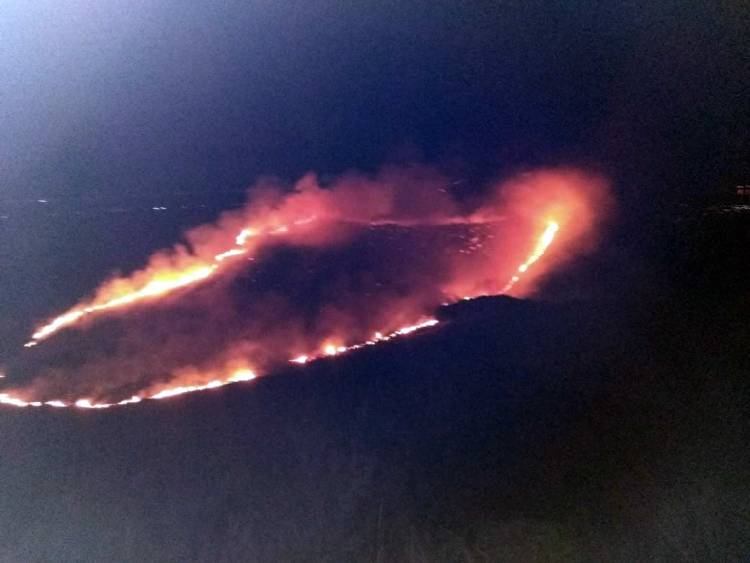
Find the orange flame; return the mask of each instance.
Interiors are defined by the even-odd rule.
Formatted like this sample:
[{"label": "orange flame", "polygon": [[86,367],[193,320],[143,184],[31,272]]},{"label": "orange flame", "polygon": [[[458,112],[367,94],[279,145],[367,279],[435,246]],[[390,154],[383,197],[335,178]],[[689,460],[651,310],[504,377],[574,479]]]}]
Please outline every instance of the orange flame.
[{"label": "orange flame", "polygon": [[[203,384],[166,387],[149,395],[137,395],[112,403],[96,403],[87,398],[79,399],[69,403],[61,400],[35,401],[28,401],[6,393],[0,393],[0,404],[18,407],[41,407],[45,405],[58,408],[73,407],[84,409],[107,409],[112,407],[138,403],[144,400],[159,400],[177,396],[221,387],[235,383],[250,381],[257,377],[255,372],[247,368],[242,368],[232,372],[224,379],[215,379]],[[375,332],[370,340],[345,346],[328,343],[323,346],[320,354],[303,354],[290,359],[290,363],[305,364],[326,357],[336,356],[412,334],[439,324],[438,319],[428,318],[411,325],[404,326],[387,334]],[[535,248],[523,264],[518,267],[518,274],[514,275],[502,291],[503,294],[516,283],[529,267],[540,259],[552,243],[560,226],[555,222],[551,221],[537,242]]]},{"label": "orange flame", "polygon": [[0,404],[18,407],[38,407],[47,406],[59,408],[68,408],[73,407],[81,409],[107,409],[113,407],[139,403],[145,400],[157,400],[169,398],[185,394],[222,387],[230,384],[254,380],[257,376],[251,369],[243,368],[234,371],[227,377],[223,379],[214,379],[205,384],[168,387],[164,388],[157,392],[147,395],[134,395],[129,398],[110,403],[100,402],[94,402],[90,399],[84,398],[69,402],[60,400],[36,401],[28,401],[6,393],[0,393]]},{"label": "orange flame", "polygon": [[[395,194],[389,192],[390,184],[359,185],[329,190],[319,188],[311,178],[303,179],[291,195],[270,200],[272,204],[227,216],[219,226],[200,228],[189,233],[192,251],[177,246],[172,254],[160,254],[145,269],[127,278],[105,283],[94,298],[59,315],[35,330],[26,346],[34,346],[58,332],[95,317],[146,302],[157,301],[170,294],[201,284],[222,272],[240,271],[231,265],[246,259],[253,260],[261,247],[287,241],[300,245],[321,245],[335,239],[336,223],[357,225],[415,227],[427,225],[467,225],[467,230],[483,224],[490,232],[486,241],[473,232],[459,259],[447,258],[439,264],[449,270],[431,289],[436,294],[435,301],[417,299],[413,293],[398,301],[389,301],[369,326],[352,325],[353,331],[346,331],[348,317],[335,317],[332,331],[327,323],[324,334],[312,341],[308,336],[287,343],[270,356],[253,341],[223,353],[222,358],[230,360],[220,368],[166,368],[169,378],[116,402],[100,393],[89,393],[78,399],[33,400],[24,392],[0,393],[0,404],[18,407],[105,409],[213,389],[257,378],[259,365],[266,371],[284,360],[301,365],[400,338],[437,325],[440,321],[427,315],[441,300],[446,305],[459,300],[511,292],[527,294],[536,278],[570,251],[570,242],[588,238],[596,219],[596,198],[587,192],[590,178],[575,172],[546,171],[517,178],[506,191],[496,190],[494,199],[466,217],[444,202],[425,208],[432,195],[406,201],[407,207],[417,205],[416,215],[402,215],[394,206]],[[253,355],[255,349],[263,352],[252,369],[237,359]],[[527,247],[529,239],[534,242],[526,256],[514,255],[516,249]],[[507,218],[519,218],[521,227],[505,228]],[[503,287],[496,283],[509,272],[513,273]],[[421,284],[411,290],[421,291]]]},{"label": "orange flame", "polygon": [[25,347],[31,347],[60,330],[76,323],[85,317],[99,312],[122,307],[146,299],[162,296],[175,290],[195,283],[204,280],[213,274],[217,267],[213,265],[201,267],[176,274],[174,278],[155,278],[140,289],[103,302],[99,304],[95,304],[69,311],[55,318],[47,324],[36,330],[32,335],[32,340],[26,343]]},{"label": "orange flame", "polygon": [[[242,229],[235,239],[237,246],[218,253],[213,257],[213,263],[187,267],[181,270],[156,272],[150,280],[138,289],[126,290],[121,294],[105,299],[100,302],[96,301],[84,306],[74,308],[56,317],[35,330],[30,340],[23,345],[28,348],[35,346],[59,331],[72,326],[92,315],[129,306],[147,300],[161,297],[180,289],[195,285],[206,280],[215,274],[226,260],[247,254],[249,249],[244,248],[249,239],[264,234],[260,230],[249,227]],[[291,230],[288,225],[279,225],[266,232],[271,235],[285,234]],[[313,221],[315,217],[309,217],[295,222],[294,226],[305,225]]]},{"label": "orange flame", "polygon": [[531,266],[541,258],[552,243],[559,229],[558,223],[554,221],[549,221],[547,227],[537,243],[533,251],[526,261],[518,267],[517,272],[507,283],[499,293],[504,294],[511,290],[516,283],[521,280],[521,275],[525,273]]}]

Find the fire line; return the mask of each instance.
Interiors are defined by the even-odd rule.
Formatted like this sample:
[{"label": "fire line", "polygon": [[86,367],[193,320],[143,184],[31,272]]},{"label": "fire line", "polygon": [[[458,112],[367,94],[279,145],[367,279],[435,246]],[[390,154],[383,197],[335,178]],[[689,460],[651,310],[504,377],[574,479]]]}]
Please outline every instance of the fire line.
[{"label": "fire line", "polygon": [[[105,409],[139,403],[145,400],[160,400],[191,393],[217,388],[236,383],[250,381],[259,375],[248,367],[230,370],[224,377],[216,378],[204,384],[167,387],[151,394],[134,395],[116,402],[95,402],[88,398],[82,398],[72,401],[57,399],[42,401],[31,401],[6,393],[0,393],[0,404],[17,407],[41,407],[91,409]],[[219,267],[217,263],[191,270],[173,280],[153,280],[139,290],[102,303],[71,311],[60,316],[35,332],[27,346],[34,345],[55,332],[75,323],[87,315],[133,303],[143,299],[160,296],[185,286],[197,283],[211,276]],[[326,344],[321,352],[298,355],[287,361],[297,364],[305,364],[327,357],[333,357],[360,349],[407,336],[437,325],[439,321],[433,318],[424,318],[414,324],[405,326],[386,334],[377,331],[369,340],[349,345]],[[507,293],[537,261],[542,258],[553,242],[560,228],[557,222],[549,221],[533,250],[498,294]],[[259,231],[247,228],[242,230],[236,239],[238,246],[244,245],[250,238],[261,235]],[[245,254],[247,249],[235,248],[216,255],[215,262],[219,263],[226,259]],[[282,225],[273,227],[268,233],[275,234],[289,231],[289,226]]]}]

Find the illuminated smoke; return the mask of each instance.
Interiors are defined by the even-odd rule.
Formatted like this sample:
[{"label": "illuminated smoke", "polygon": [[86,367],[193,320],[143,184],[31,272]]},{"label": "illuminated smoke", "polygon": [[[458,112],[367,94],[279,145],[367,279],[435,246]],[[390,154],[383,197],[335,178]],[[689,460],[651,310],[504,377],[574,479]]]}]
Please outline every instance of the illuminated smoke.
[{"label": "illuminated smoke", "polygon": [[[244,209],[223,214],[216,223],[188,231],[182,244],[155,254],[144,268],[128,276],[107,281],[90,298],[37,327],[26,347],[36,346],[60,332],[75,328],[84,349],[90,336],[108,337],[98,318],[121,319],[129,329],[103,352],[95,348],[70,365],[45,364],[33,370],[36,375],[22,388],[0,393],[0,404],[98,409],[166,398],[250,380],[287,362],[302,364],[377,344],[437,325],[433,313],[442,304],[485,295],[529,295],[546,273],[581,251],[590,250],[608,206],[606,186],[600,178],[571,168],[535,171],[489,187],[481,204],[468,209],[450,195],[450,181],[428,167],[388,168],[374,178],[350,173],[323,187],[313,175],[305,176],[290,189],[270,180],[250,189],[251,199]],[[241,284],[290,248],[308,254],[345,251],[371,239],[377,242],[378,258],[358,272],[339,272],[316,289],[316,297],[282,295],[270,288],[253,288],[253,303],[240,307],[233,301],[232,284]],[[307,283],[304,276],[288,287],[293,292]]]}]

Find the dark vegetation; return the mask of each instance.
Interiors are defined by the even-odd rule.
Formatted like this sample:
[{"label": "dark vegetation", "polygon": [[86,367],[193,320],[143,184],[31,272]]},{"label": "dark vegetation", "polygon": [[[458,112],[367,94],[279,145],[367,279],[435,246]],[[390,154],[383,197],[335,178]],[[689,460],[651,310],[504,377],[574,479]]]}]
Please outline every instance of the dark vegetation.
[{"label": "dark vegetation", "polygon": [[[642,262],[635,262],[624,243],[582,263],[551,283],[544,302],[495,298],[460,304],[440,311],[447,323],[419,336],[222,390],[113,412],[3,412],[0,439],[0,560],[11,561],[738,561],[750,555],[750,475],[747,377],[750,373],[749,232],[747,216],[712,213],[658,226],[661,238]],[[592,287],[586,299],[573,288]]]}]

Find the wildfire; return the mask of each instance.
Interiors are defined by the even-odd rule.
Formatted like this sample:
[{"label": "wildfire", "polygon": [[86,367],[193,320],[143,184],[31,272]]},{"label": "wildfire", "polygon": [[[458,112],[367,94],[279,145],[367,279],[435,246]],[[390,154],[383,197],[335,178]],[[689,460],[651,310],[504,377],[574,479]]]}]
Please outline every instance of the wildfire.
[{"label": "wildfire", "polygon": [[74,324],[86,316],[103,311],[126,306],[145,299],[158,297],[180,288],[190,285],[207,278],[216,270],[216,266],[212,265],[194,269],[178,274],[174,278],[162,279],[154,279],[139,290],[108,300],[102,303],[72,310],[55,318],[32,334],[32,340],[26,343],[26,347],[34,346],[58,331]]},{"label": "wildfire", "polygon": [[330,344],[325,345],[321,353],[308,355],[304,354],[295,357],[289,360],[289,362],[303,365],[310,362],[326,357],[337,356],[349,352],[388,341],[401,336],[405,336],[424,329],[437,325],[439,321],[433,318],[429,318],[412,325],[405,326],[385,335],[381,332],[377,332],[368,340],[347,346]]},{"label": "wildfire", "polygon": [[213,380],[206,384],[201,385],[181,386],[165,389],[148,397],[148,399],[152,399],[157,400],[194,392],[218,388],[232,383],[236,383],[245,381],[249,381],[256,378],[255,373],[250,370],[244,369],[233,373],[227,380]]},{"label": "wildfire", "polygon": [[61,400],[37,401],[29,401],[4,393],[0,393],[0,404],[18,407],[36,407],[49,406],[59,408],[66,408],[73,407],[81,409],[107,409],[113,407],[139,403],[145,400],[157,400],[169,398],[185,394],[217,388],[236,383],[250,381],[258,377],[253,370],[243,368],[231,372],[229,376],[223,379],[214,379],[205,384],[184,386],[167,387],[155,393],[143,396],[137,395],[113,403],[95,402],[87,398],[78,399],[72,402],[66,402]]},{"label": "wildfire", "polygon": [[[569,252],[572,240],[580,245],[594,229],[603,198],[595,196],[599,180],[573,170],[533,172],[514,179],[468,214],[453,202],[440,199],[445,190],[413,192],[432,185],[421,176],[402,185],[409,190],[396,194],[399,178],[368,183],[368,179],[356,178],[348,184],[320,187],[313,178],[302,178],[292,192],[267,195],[240,211],[229,212],[213,225],[203,226],[186,234],[187,244],[156,254],[145,268],[127,277],[106,282],[91,300],[83,302],[35,329],[26,347],[35,346],[59,332],[101,315],[160,300],[170,294],[196,286],[220,275],[230,276],[241,271],[233,265],[258,258],[262,249],[281,244],[318,247],[335,244],[367,229],[384,228],[389,242],[383,248],[385,258],[406,248],[409,256],[425,248],[424,260],[396,260],[399,292],[362,293],[356,283],[341,296],[325,297],[326,317],[317,313],[312,322],[301,316],[265,334],[279,314],[260,301],[258,320],[236,319],[235,330],[218,333],[201,348],[185,356],[181,351],[194,343],[193,329],[175,330],[169,360],[162,365],[163,356],[144,340],[146,355],[132,371],[133,375],[163,373],[167,379],[147,385],[125,374],[104,386],[97,383],[101,367],[117,366],[117,359],[82,360],[82,382],[93,382],[79,398],[19,390],[0,393],[0,404],[17,407],[42,407],[99,410],[174,397],[253,380],[286,362],[303,365],[411,335],[440,324],[432,315],[436,306],[516,291],[528,292],[535,279],[563,256],[558,251],[539,265],[554,243]],[[444,246],[440,235],[423,246],[401,247],[402,229],[417,229],[442,227],[451,241]],[[370,298],[368,316],[359,309],[362,298]],[[528,254],[513,258],[517,249],[528,245]],[[128,389],[128,396],[116,401],[117,389]],[[256,365],[248,366],[244,359],[255,356]],[[185,367],[198,359],[203,367]],[[145,386],[130,395],[135,384]],[[296,307],[291,299],[283,305]],[[61,374],[51,371],[40,376]],[[172,329],[165,318],[163,326]]]},{"label": "wildfire", "polygon": [[[30,341],[23,345],[28,348],[33,347],[62,329],[67,328],[92,315],[133,305],[145,300],[161,297],[180,289],[195,285],[212,277],[226,260],[247,254],[250,250],[244,247],[251,238],[264,234],[262,230],[250,227],[242,229],[235,238],[236,246],[218,253],[213,258],[212,263],[188,267],[184,269],[170,272],[159,272],[141,288],[125,292],[119,295],[81,307],[72,309],[54,318],[33,333]],[[307,217],[296,221],[290,226],[281,224],[268,229],[265,233],[271,235],[287,234],[292,227],[299,227],[315,221],[316,217]]]},{"label": "wildfire", "polygon": [[[35,401],[28,401],[16,396],[5,393],[0,393],[0,404],[18,407],[38,407],[47,406],[59,408],[100,409],[108,409],[113,407],[139,403],[145,400],[160,400],[190,393],[219,388],[227,385],[254,380],[258,377],[254,371],[246,368],[242,368],[232,372],[226,377],[222,379],[214,379],[205,384],[185,385],[164,388],[157,392],[143,396],[138,395],[116,402],[109,403],[103,402],[98,403],[86,398],[79,399],[71,402],[66,402],[61,400]],[[369,340],[347,346],[328,344],[324,346],[321,354],[303,355],[290,359],[290,363],[304,364],[326,357],[336,356],[403,336],[437,325],[440,321],[431,318],[412,325],[402,327],[386,335],[378,332]]]},{"label": "wildfire", "polygon": [[[160,400],[182,395],[221,387],[235,383],[250,381],[257,377],[255,372],[246,368],[233,371],[224,379],[214,379],[205,384],[185,385],[164,388],[149,395],[135,395],[117,402],[108,403],[104,402],[98,403],[85,397],[68,403],[62,400],[30,401],[5,393],[0,393],[0,404],[18,407],[37,407],[48,406],[58,408],[103,409],[140,403],[144,400]],[[191,275],[181,277],[172,281],[155,280],[140,291],[112,300],[101,305],[71,312],[61,316],[48,326],[34,334],[35,342],[72,323],[89,313],[115,307],[142,299],[148,296],[158,296],[181,286],[187,285],[212,274],[216,266],[193,271]],[[322,352],[300,355],[290,359],[290,363],[305,364],[326,357],[336,356],[412,334],[437,325],[439,321],[433,318],[426,318],[414,324],[401,327],[389,333],[375,332],[371,338],[365,341],[349,345],[338,345],[329,342],[322,347]],[[518,273],[512,277],[501,293],[508,291],[532,265],[541,258],[552,243],[560,225],[551,220],[526,261],[518,267]]]},{"label": "wildfire", "polygon": [[[85,398],[68,403],[61,400],[37,401],[29,401],[4,393],[0,393],[0,404],[18,407],[41,407],[45,405],[58,408],[73,407],[84,409],[107,409],[112,407],[138,403],[144,400],[159,400],[196,392],[222,387],[234,383],[250,381],[258,377],[254,371],[244,368],[235,371],[223,379],[214,379],[205,384],[168,387],[150,395],[142,396],[136,395],[115,403],[97,403]],[[389,333],[375,332],[369,340],[345,346],[328,343],[324,345],[320,353],[302,354],[290,359],[290,363],[305,364],[326,357],[336,356],[363,348],[392,340],[437,325],[439,321],[433,318],[428,318],[411,325],[404,326]],[[559,228],[556,222],[550,221],[527,260],[517,268],[518,273],[512,277],[501,293],[507,292],[533,264],[541,258],[552,243]],[[165,293],[175,286],[173,284],[160,286],[152,285],[150,291],[155,292],[157,287],[163,287]],[[130,294],[130,303],[147,294],[145,290],[137,294]],[[48,332],[49,335],[58,328],[65,326],[65,321],[59,321],[55,328]],[[68,323],[74,322],[86,313],[85,310]],[[205,276],[210,275],[213,269],[207,274],[202,270],[198,270]],[[106,309],[105,304],[94,310]],[[125,298],[120,298],[119,302],[123,304]],[[69,317],[70,313],[57,319]],[[183,280],[183,285],[192,282]],[[108,306],[115,307],[117,303]]]},{"label": "wildfire", "polygon": [[32,334],[32,340],[26,343],[26,347],[37,345],[40,341],[47,338],[56,332],[77,322],[86,316],[99,312],[121,307],[146,299],[158,297],[180,288],[190,285],[207,278],[213,274],[216,269],[215,264],[190,270],[177,274],[174,278],[160,279],[154,279],[139,290],[119,296],[99,304],[89,306],[79,309],[75,309],[57,317]]}]

